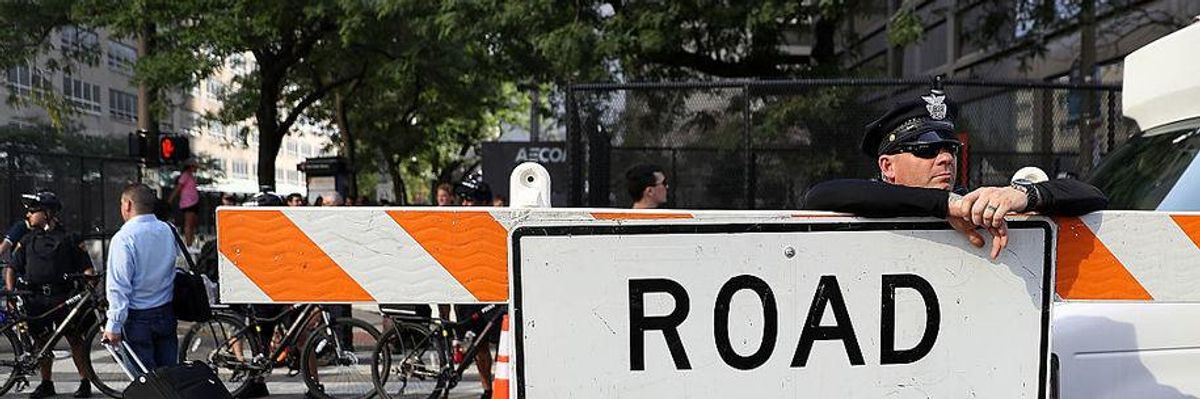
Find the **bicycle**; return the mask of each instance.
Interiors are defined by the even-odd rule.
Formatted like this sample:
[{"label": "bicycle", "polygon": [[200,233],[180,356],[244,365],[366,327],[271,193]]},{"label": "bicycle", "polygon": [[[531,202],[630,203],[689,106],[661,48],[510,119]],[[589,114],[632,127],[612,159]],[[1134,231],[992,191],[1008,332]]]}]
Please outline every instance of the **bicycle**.
[{"label": "bicycle", "polygon": [[[462,324],[439,318],[417,316],[414,312],[402,309],[381,309],[381,313],[390,318],[393,326],[382,334],[372,355],[372,378],[377,392],[384,398],[436,398],[446,395],[461,381],[463,374],[473,363],[480,344],[492,331],[500,329],[500,321],[507,312],[507,308],[500,308],[489,317],[481,333],[471,339],[468,335],[468,346],[461,355],[462,361],[456,361],[452,341],[455,331],[461,328]],[[480,317],[498,306],[493,304],[483,308],[471,317]]]},{"label": "bicycle", "polygon": [[[220,309],[214,312],[214,318],[208,322],[193,324],[181,340],[179,359],[205,362],[217,372],[219,378],[236,397],[244,392],[251,381],[270,375],[276,367],[285,366],[289,368],[288,376],[301,375],[309,391],[321,398],[368,398],[374,395],[374,385],[365,369],[370,354],[380,334],[370,323],[351,317],[333,317],[328,310],[314,304],[296,304],[271,317],[259,317],[254,307],[241,307]],[[279,343],[263,342],[261,336],[272,337],[276,333],[280,334]],[[272,333],[262,334],[263,325],[275,325]],[[306,328],[315,322],[320,323],[314,328]]]},{"label": "bicycle", "polygon": [[[103,274],[90,275],[84,274],[64,274],[65,280],[84,283],[82,289],[62,303],[38,315],[27,315],[24,309],[24,298],[36,293],[26,290],[0,291],[0,295],[15,299],[14,313],[4,312],[4,321],[0,323],[0,368],[0,396],[15,387],[19,393],[29,386],[28,376],[38,374],[38,364],[40,360],[54,357],[53,350],[59,341],[71,333],[66,327],[86,321],[89,314],[94,316],[94,322],[83,329],[81,339],[89,350],[89,357],[82,359],[83,372],[95,387],[105,395],[119,399],[128,381],[114,362],[111,366],[96,358],[95,353],[106,353],[102,347],[94,346],[100,342],[100,328],[105,320],[103,294],[98,291],[96,282],[103,278]],[[71,308],[65,318],[44,342],[37,342],[30,330],[30,322],[37,321],[50,317],[64,308]],[[108,367],[114,367],[118,372],[110,373]],[[114,378],[107,378],[111,374]]]}]

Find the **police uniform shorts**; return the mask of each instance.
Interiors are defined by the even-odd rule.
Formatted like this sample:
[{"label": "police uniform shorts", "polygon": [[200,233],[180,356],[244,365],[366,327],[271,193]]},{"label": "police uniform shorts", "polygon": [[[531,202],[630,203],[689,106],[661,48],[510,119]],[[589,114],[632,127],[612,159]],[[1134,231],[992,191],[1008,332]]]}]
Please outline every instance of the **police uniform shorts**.
[{"label": "police uniform shorts", "polygon": [[[482,334],[489,320],[496,314],[507,308],[506,305],[491,305],[474,304],[470,305],[455,305],[455,312],[457,320],[459,324],[459,333],[465,335],[466,331],[471,331],[478,335]],[[500,337],[501,320],[497,319],[496,323],[484,338],[488,342],[498,345]],[[488,306],[492,307],[485,312]]]},{"label": "police uniform shorts", "polygon": [[[58,325],[62,324],[71,310],[71,306],[65,306],[39,319],[33,319],[61,304],[71,297],[69,295],[33,295],[26,298],[25,307],[26,313],[30,319],[30,326],[35,336],[42,338],[48,337]],[[64,334],[80,336],[97,322],[95,315],[91,310],[78,313],[64,330]]]}]

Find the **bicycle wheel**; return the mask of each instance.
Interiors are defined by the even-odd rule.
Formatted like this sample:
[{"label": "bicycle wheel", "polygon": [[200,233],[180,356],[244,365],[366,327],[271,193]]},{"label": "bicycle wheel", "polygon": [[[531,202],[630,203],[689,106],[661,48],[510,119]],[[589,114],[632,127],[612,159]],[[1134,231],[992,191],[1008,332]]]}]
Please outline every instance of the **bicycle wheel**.
[{"label": "bicycle wheel", "polygon": [[83,338],[89,355],[84,360],[84,372],[92,383],[102,394],[113,398],[122,398],[124,389],[132,382],[130,378],[115,360],[111,354],[102,344],[102,333],[99,323],[87,329]]},{"label": "bicycle wheel", "polygon": [[431,399],[439,397],[446,391],[452,367],[448,361],[447,350],[444,339],[438,334],[421,325],[408,323],[398,323],[381,337],[373,353],[371,369],[373,382],[383,398],[424,398]]},{"label": "bicycle wheel", "polygon": [[375,393],[370,370],[370,357],[380,335],[377,329],[364,321],[353,318],[337,318],[331,324],[317,327],[308,338],[301,356],[301,373],[310,393],[321,398],[370,398]]},{"label": "bicycle wheel", "polygon": [[24,352],[22,345],[14,333],[11,329],[3,330],[3,337],[0,341],[0,378],[4,378],[0,383],[0,395],[3,395],[9,391],[17,381],[17,376],[19,369],[18,359]]},{"label": "bicycle wheel", "polygon": [[179,358],[181,362],[191,360],[205,363],[217,373],[219,379],[235,397],[242,393],[250,381],[260,373],[258,367],[254,365],[255,354],[254,350],[258,344],[258,336],[250,329],[246,328],[243,322],[237,317],[226,315],[216,315],[213,319],[207,322],[193,324],[180,341]]}]

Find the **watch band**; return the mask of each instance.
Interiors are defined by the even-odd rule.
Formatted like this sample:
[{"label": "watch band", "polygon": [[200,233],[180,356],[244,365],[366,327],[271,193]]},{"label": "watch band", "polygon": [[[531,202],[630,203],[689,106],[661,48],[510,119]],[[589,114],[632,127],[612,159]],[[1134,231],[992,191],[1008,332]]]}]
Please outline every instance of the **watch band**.
[{"label": "watch band", "polygon": [[1034,183],[1024,179],[1019,179],[1012,182],[1012,187],[1026,194],[1027,204],[1025,208],[1021,212],[1022,214],[1036,210],[1041,200],[1040,192]]}]

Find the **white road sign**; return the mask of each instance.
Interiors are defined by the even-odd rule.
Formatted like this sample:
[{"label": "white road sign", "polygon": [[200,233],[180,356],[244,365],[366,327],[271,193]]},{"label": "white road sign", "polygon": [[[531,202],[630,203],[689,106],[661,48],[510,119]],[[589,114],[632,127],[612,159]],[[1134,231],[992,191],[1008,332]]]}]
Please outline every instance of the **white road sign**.
[{"label": "white road sign", "polygon": [[986,249],[975,249],[943,222],[820,222],[811,223],[745,224],[697,224],[524,227],[514,230],[511,245],[518,398],[710,398],[714,397],[1045,398],[1049,345],[1049,314],[1051,295],[1051,223],[1045,219],[1011,222],[1009,246],[997,262],[987,258]]}]

